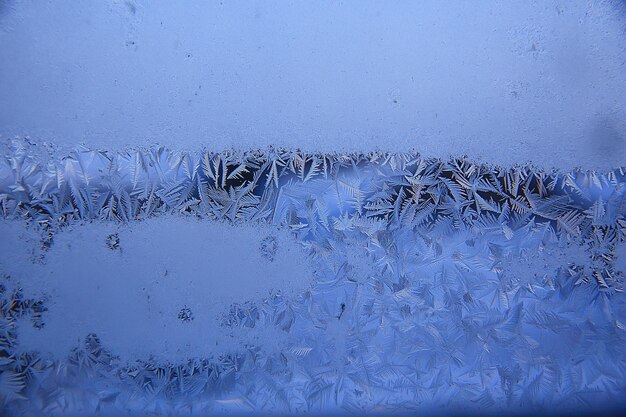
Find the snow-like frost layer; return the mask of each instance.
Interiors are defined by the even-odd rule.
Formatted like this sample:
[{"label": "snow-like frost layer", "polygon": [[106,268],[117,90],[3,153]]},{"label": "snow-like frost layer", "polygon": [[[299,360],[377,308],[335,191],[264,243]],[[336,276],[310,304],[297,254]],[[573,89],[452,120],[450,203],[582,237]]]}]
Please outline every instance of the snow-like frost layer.
[{"label": "snow-like frost layer", "polygon": [[626,101],[624,3],[617,0],[597,1],[530,0],[526,1],[417,1],[409,2],[355,1],[188,1],[184,2],[133,0],[124,1],[12,0],[0,12],[0,134],[26,136],[52,142],[68,150],[81,143],[111,149],[159,144],[175,148],[193,149],[205,145],[217,151],[233,146],[240,149],[272,145],[314,151],[410,150],[445,159],[451,153],[500,164],[524,163],[529,160],[544,167],[613,169],[622,163],[626,150]]},{"label": "snow-like frost layer", "polygon": [[[39,293],[48,300],[44,328],[35,331],[19,326],[18,331],[21,350],[51,353],[56,359],[63,358],[89,334],[96,334],[104,346],[123,360],[147,359],[150,355],[160,360],[177,361],[227,352],[246,343],[257,343],[269,349],[278,345],[280,334],[256,329],[232,334],[223,321],[233,303],[258,302],[278,292],[285,297],[292,297],[312,284],[312,275],[304,251],[287,231],[263,225],[236,225],[179,217],[162,217],[119,227],[99,222],[73,226],[57,235],[52,249],[47,253],[45,264],[19,264],[22,285],[27,294]],[[2,225],[2,235],[11,242],[19,242],[17,233]],[[190,311],[190,317],[179,317],[180,311]]]}]

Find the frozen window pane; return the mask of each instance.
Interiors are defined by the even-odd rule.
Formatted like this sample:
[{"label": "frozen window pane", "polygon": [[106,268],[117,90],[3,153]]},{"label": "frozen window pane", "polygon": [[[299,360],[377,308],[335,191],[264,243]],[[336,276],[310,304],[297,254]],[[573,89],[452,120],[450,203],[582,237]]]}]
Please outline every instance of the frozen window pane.
[{"label": "frozen window pane", "polygon": [[626,298],[626,108],[624,4],[618,1],[564,2],[557,0],[514,2],[237,2],[112,0],[95,2],[0,0],[0,415],[171,415],[280,414],[479,414],[626,413]]}]

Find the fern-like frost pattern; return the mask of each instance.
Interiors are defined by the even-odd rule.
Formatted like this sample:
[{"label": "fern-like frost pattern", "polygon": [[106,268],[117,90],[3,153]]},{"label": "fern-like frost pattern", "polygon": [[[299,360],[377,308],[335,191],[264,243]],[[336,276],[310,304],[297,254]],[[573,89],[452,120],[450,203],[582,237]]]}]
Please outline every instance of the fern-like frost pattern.
[{"label": "fern-like frost pattern", "polygon": [[[172,364],[143,358],[130,365],[120,363],[96,334],[90,334],[65,360],[49,360],[34,352],[16,354],[16,322],[24,318],[45,326],[46,300],[31,299],[19,290],[19,277],[2,276],[0,335],[0,407],[12,415],[127,410],[154,414],[263,411],[300,412],[348,412],[462,409],[483,411],[575,409],[623,401],[626,384],[626,305],[623,292],[626,260],[626,170],[548,172],[532,166],[499,167],[476,163],[462,157],[445,160],[425,158],[416,153],[383,153],[321,154],[282,149],[186,152],[160,148],[115,152],[79,148],[63,158],[48,156],[26,142],[13,141],[5,146],[5,155],[0,161],[0,210],[4,218],[26,222],[39,231],[42,245],[32,261],[44,263],[55,234],[67,225],[96,220],[126,223],[169,214],[235,223],[263,223],[288,228],[306,250],[316,275],[314,284],[294,299],[275,294],[261,302],[234,303],[221,320],[226,328],[268,327],[285,334],[286,345],[278,353],[253,344],[237,352]],[[277,241],[269,234],[258,249],[272,262]],[[193,321],[193,311],[181,305],[180,321]],[[115,251],[121,243],[115,235],[106,242]]]}]

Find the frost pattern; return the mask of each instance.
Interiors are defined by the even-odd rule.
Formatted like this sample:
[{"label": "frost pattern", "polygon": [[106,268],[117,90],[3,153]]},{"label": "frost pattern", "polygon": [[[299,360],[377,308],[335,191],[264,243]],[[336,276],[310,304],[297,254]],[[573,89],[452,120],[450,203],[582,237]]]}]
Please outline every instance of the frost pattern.
[{"label": "frost pattern", "polygon": [[260,249],[262,256],[266,259],[271,262],[273,261],[276,255],[278,248],[278,244],[276,238],[273,236],[267,236],[261,241],[261,245]]},{"label": "frost pattern", "polygon": [[[211,358],[192,358],[186,363],[166,364],[140,358],[133,366],[121,365],[92,334],[63,361],[46,361],[35,352],[15,354],[17,321],[22,315],[37,314],[45,320],[45,309],[5,286],[2,294],[0,329],[0,405],[10,413],[34,411],[54,415],[69,411],[131,410],[158,414],[257,411],[309,412],[340,411],[400,411],[454,409],[494,411],[512,410],[575,409],[608,403],[622,404],[626,378],[626,305],[623,292],[626,227],[626,185],[624,168],[604,173],[591,171],[545,172],[532,166],[494,167],[458,158],[445,161],[408,153],[316,154],[282,149],[242,152],[181,152],[160,148],[114,153],[79,148],[62,160],[43,161],[29,146],[12,142],[0,164],[0,208],[5,218],[20,218],[41,230],[43,259],[56,231],[70,223],[93,219],[130,222],[169,212],[231,222],[261,222],[288,227],[307,250],[316,272],[316,283],[293,302],[275,294],[258,303],[234,304],[221,321],[229,328],[271,327],[287,336],[288,344],[278,352],[257,346]],[[276,247],[269,241],[259,249],[270,254]]]},{"label": "frost pattern", "polygon": [[189,322],[195,319],[193,313],[190,308],[186,307],[181,308],[181,309],[178,314],[178,319],[182,321],[183,322]]}]

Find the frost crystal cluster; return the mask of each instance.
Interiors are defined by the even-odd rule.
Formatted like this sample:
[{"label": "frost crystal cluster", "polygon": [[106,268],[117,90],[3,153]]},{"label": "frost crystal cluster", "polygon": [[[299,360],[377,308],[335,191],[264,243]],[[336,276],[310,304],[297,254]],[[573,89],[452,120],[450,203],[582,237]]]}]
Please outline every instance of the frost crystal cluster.
[{"label": "frost crystal cluster", "polygon": [[[626,305],[624,294],[626,247],[626,170],[547,172],[529,165],[506,167],[478,164],[461,157],[447,160],[425,158],[415,153],[316,154],[284,149],[185,152],[162,148],[115,152],[79,148],[63,158],[51,156],[24,142],[8,143],[0,164],[0,208],[4,222],[22,222],[37,232],[40,239],[31,261],[46,264],[57,234],[67,228],[98,221],[124,225],[164,216],[191,216],[203,222],[262,225],[288,229],[306,253],[315,276],[312,285],[291,298],[274,291],[262,299],[234,303],[218,317],[222,327],[244,334],[261,328],[281,336],[280,349],[253,340],[214,355],[173,362],[144,357],[122,362],[102,335],[89,334],[62,359],[20,349],[20,330],[28,325],[45,328],[48,303],[54,302],[53,293],[34,298],[19,288],[30,277],[2,275],[0,301],[0,407],[8,413],[42,414],[127,410],[154,414],[264,411],[297,412],[435,411],[457,409],[496,412],[511,410],[565,410],[623,401],[626,384]],[[274,235],[264,234],[255,248],[271,264],[280,248]],[[201,325],[195,308],[178,304],[179,326]],[[108,248],[123,257],[124,241],[115,233],[106,238]]]}]

